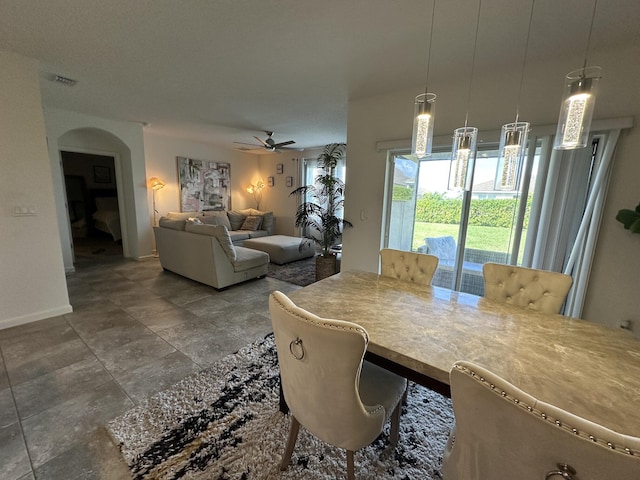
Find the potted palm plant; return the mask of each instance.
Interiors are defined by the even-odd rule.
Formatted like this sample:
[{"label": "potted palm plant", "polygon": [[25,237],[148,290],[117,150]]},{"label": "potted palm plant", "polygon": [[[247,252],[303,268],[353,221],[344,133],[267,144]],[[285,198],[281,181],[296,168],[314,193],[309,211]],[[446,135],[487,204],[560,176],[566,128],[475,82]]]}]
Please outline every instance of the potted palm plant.
[{"label": "potted palm plant", "polygon": [[354,226],[350,222],[340,216],[344,202],[344,182],[335,176],[335,172],[338,161],[343,158],[346,150],[346,145],[342,143],[334,143],[325,146],[322,153],[317,158],[319,167],[323,169],[323,173],[319,174],[314,180],[314,184],[300,187],[291,192],[290,196],[298,196],[302,199],[295,216],[295,227],[303,227],[303,237],[315,242],[320,248],[320,253],[316,258],[316,281],[336,273],[337,269],[336,256],[331,250],[341,236],[344,227]]}]

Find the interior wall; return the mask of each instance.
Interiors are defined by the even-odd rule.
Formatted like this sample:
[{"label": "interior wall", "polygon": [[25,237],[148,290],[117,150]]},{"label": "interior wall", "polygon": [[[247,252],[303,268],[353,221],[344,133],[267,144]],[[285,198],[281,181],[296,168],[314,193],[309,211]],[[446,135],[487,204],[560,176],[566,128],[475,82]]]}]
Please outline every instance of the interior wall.
[{"label": "interior wall", "polygon": [[[345,216],[354,223],[354,228],[348,229],[343,237],[342,268],[377,272],[382,228],[386,151],[377,151],[375,142],[410,138],[412,129],[413,99],[424,87],[370,98],[350,101],[348,116],[347,185],[345,199]],[[615,219],[615,213],[621,208],[634,208],[640,200],[637,185],[639,164],[636,153],[640,147],[640,135],[636,128],[621,137],[615,160],[613,176],[607,199],[583,316],[616,327],[622,319],[633,319],[636,333],[640,327],[640,317],[635,299],[640,268],[639,239],[629,235]],[[594,117],[600,119],[640,115],[640,92],[632,80],[640,75],[640,64],[634,60],[640,56],[640,47],[634,45],[624,49],[593,53],[590,64],[602,65],[603,71]],[[532,125],[551,125],[557,123],[563,76],[581,62],[578,58],[568,59],[548,59],[542,64],[528,66],[520,112],[520,121],[530,121]],[[512,99],[507,93],[514,89],[513,80],[515,72],[492,72],[489,76],[475,79],[469,109],[469,124],[485,131],[498,131],[502,124],[512,121],[515,113],[515,94]],[[435,135],[449,139],[454,128],[462,126],[465,120],[467,80],[461,80],[432,85],[429,90],[438,93],[435,123]]]},{"label": "interior wall", "polygon": [[71,235],[65,203],[62,168],[60,162],[60,150],[68,150],[111,155],[115,157],[116,176],[123,229],[123,253],[125,257],[138,259],[151,256],[151,233],[148,223],[148,209],[142,125],[130,122],[120,122],[62,110],[48,109],[45,114],[49,153],[53,178],[55,200],[65,268],[67,272],[74,271],[71,249]]},{"label": "interior wall", "polygon": [[[261,180],[265,183],[260,204],[261,211],[273,211],[276,218],[275,233],[283,235],[295,235],[294,216],[296,205],[295,198],[289,197],[289,193],[300,184],[300,174],[298,169],[299,159],[308,154],[304,152],[289,152],[278,154],[257,155],[202,142],[197,142],[155,133],[145,130],[144,135],[147,177],[157,176],[165,182],[165,187],[156,192],[156,208],[161,216],[171,211],[180,211],[180,196],[176,156],[230,163],[232,192],[231,205],[233,209],[256,208],[257,204],[254,196],[246,191],[246,187]],[[149,225],[153,225],[153,192],[148,190]],[[283,164],[283,174],[277,174],[277,164]],[[292,187],[286,187],[286,178],[292,176]],[[275,184],[271,187],[267,185],[269,177],[273,177]]]},{"label": "interior wall", "polygon": [[[71,311],[67,292],[54,197],[52,175],[47,149],[44,118],[42,111],[37,62],[11,53],[0,51],[0,106],[0,212],[0,217],[3,226],[0,231],[0,329],[67,313]],[[15,216],[15,208],[31,213],[26,216]]]}]

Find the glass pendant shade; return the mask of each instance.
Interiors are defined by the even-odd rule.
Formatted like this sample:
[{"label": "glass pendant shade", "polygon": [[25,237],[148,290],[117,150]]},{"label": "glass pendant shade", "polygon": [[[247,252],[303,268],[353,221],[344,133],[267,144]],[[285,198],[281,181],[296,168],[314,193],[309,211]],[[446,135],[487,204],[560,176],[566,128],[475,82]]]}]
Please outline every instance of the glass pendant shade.
[{"label": "glass pendant shade", "polygon": [[588,67],[571,72],[567,76],[554,144],[554,149],[566,150],[583,148],[587,146],[595,102],[597,86],[600,78],[601,67]]},{"label": "glass pendant shade", "polygon": [[461,127],[454,131],[452,151],[452,158],[449,179],[449,189],[454,190],[470,190],[470,186],[471,175],[468,174],[473,171],[473,164],[475,156],[476,142],[478,129],[474,127]]},{"label": "glass pendant shade", "polygon": [[431,155],[432,149],[434,121],[435,105],[436,95],[432,93],[426,93],[416,96],[414,107],[414,116],[412,142],[412,154],[419,158]]},{"label": "glass pendant shade", "polygon": [[506,190],[513,191],[518,189],[521,170],[523,163],[530,125],[528,122],[516,122],[503,125],[501,132],[500,154],[497,167],[497,173],[494,188],[496,190]]}]

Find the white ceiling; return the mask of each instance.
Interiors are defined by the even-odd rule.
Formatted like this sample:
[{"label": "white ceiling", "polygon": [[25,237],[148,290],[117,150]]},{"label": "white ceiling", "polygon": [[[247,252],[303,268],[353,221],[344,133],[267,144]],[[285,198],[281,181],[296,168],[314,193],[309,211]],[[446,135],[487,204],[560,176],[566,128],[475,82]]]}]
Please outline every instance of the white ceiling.
[{"label": "white ceiling", "polygon": [[[424,91],[432,2],[423,0],[0,0],[0,48],[41,60],[42,94],[45,106],[119,120],[149,123],[149,130],[233,147],[235,141],[251,143],[253,135],[264,137],[263,130],[273,130],[275,141],[296,140],[295,147],[308,148],[346,139],[347,101],[415,87],[417,93]],[[530,0],[483,0],[477,23],[478,2],[469,0],[442,0],[436,3],[429,81],[437,92],[437,84],[469,75],[476,25],[479,25],[475,72],[500,69],[511,63],[522,64],[531,4]],[[527,63],[540,63],[549,58],[584,56],[594,2],[590,0],[535,0]],[[591,48],[600,51],[640,41],[640,0],[602,0],[597,4]],[[46,79],[53,73],[79,80],[73,88],[57,84]]]}]

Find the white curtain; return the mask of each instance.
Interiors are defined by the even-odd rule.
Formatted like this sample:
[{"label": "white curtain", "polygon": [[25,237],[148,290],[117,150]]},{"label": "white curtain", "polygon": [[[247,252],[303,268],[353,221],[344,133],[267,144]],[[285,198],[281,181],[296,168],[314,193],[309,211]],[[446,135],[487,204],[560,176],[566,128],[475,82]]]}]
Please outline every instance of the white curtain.
[{"label": "white curtain", "polygon": [[551,135],[542,138],[542,150],[536,183],[536,197],[532,209],[523,264],[534,268],[563,272],[573,277],[573,285],[566,302],[564,314],[573,317],[581,317],[592,262],[613,162],[615,148],[621,129],[612,129],[592,134],[593,148],[568,151],[551,150],[553,139]]}]

